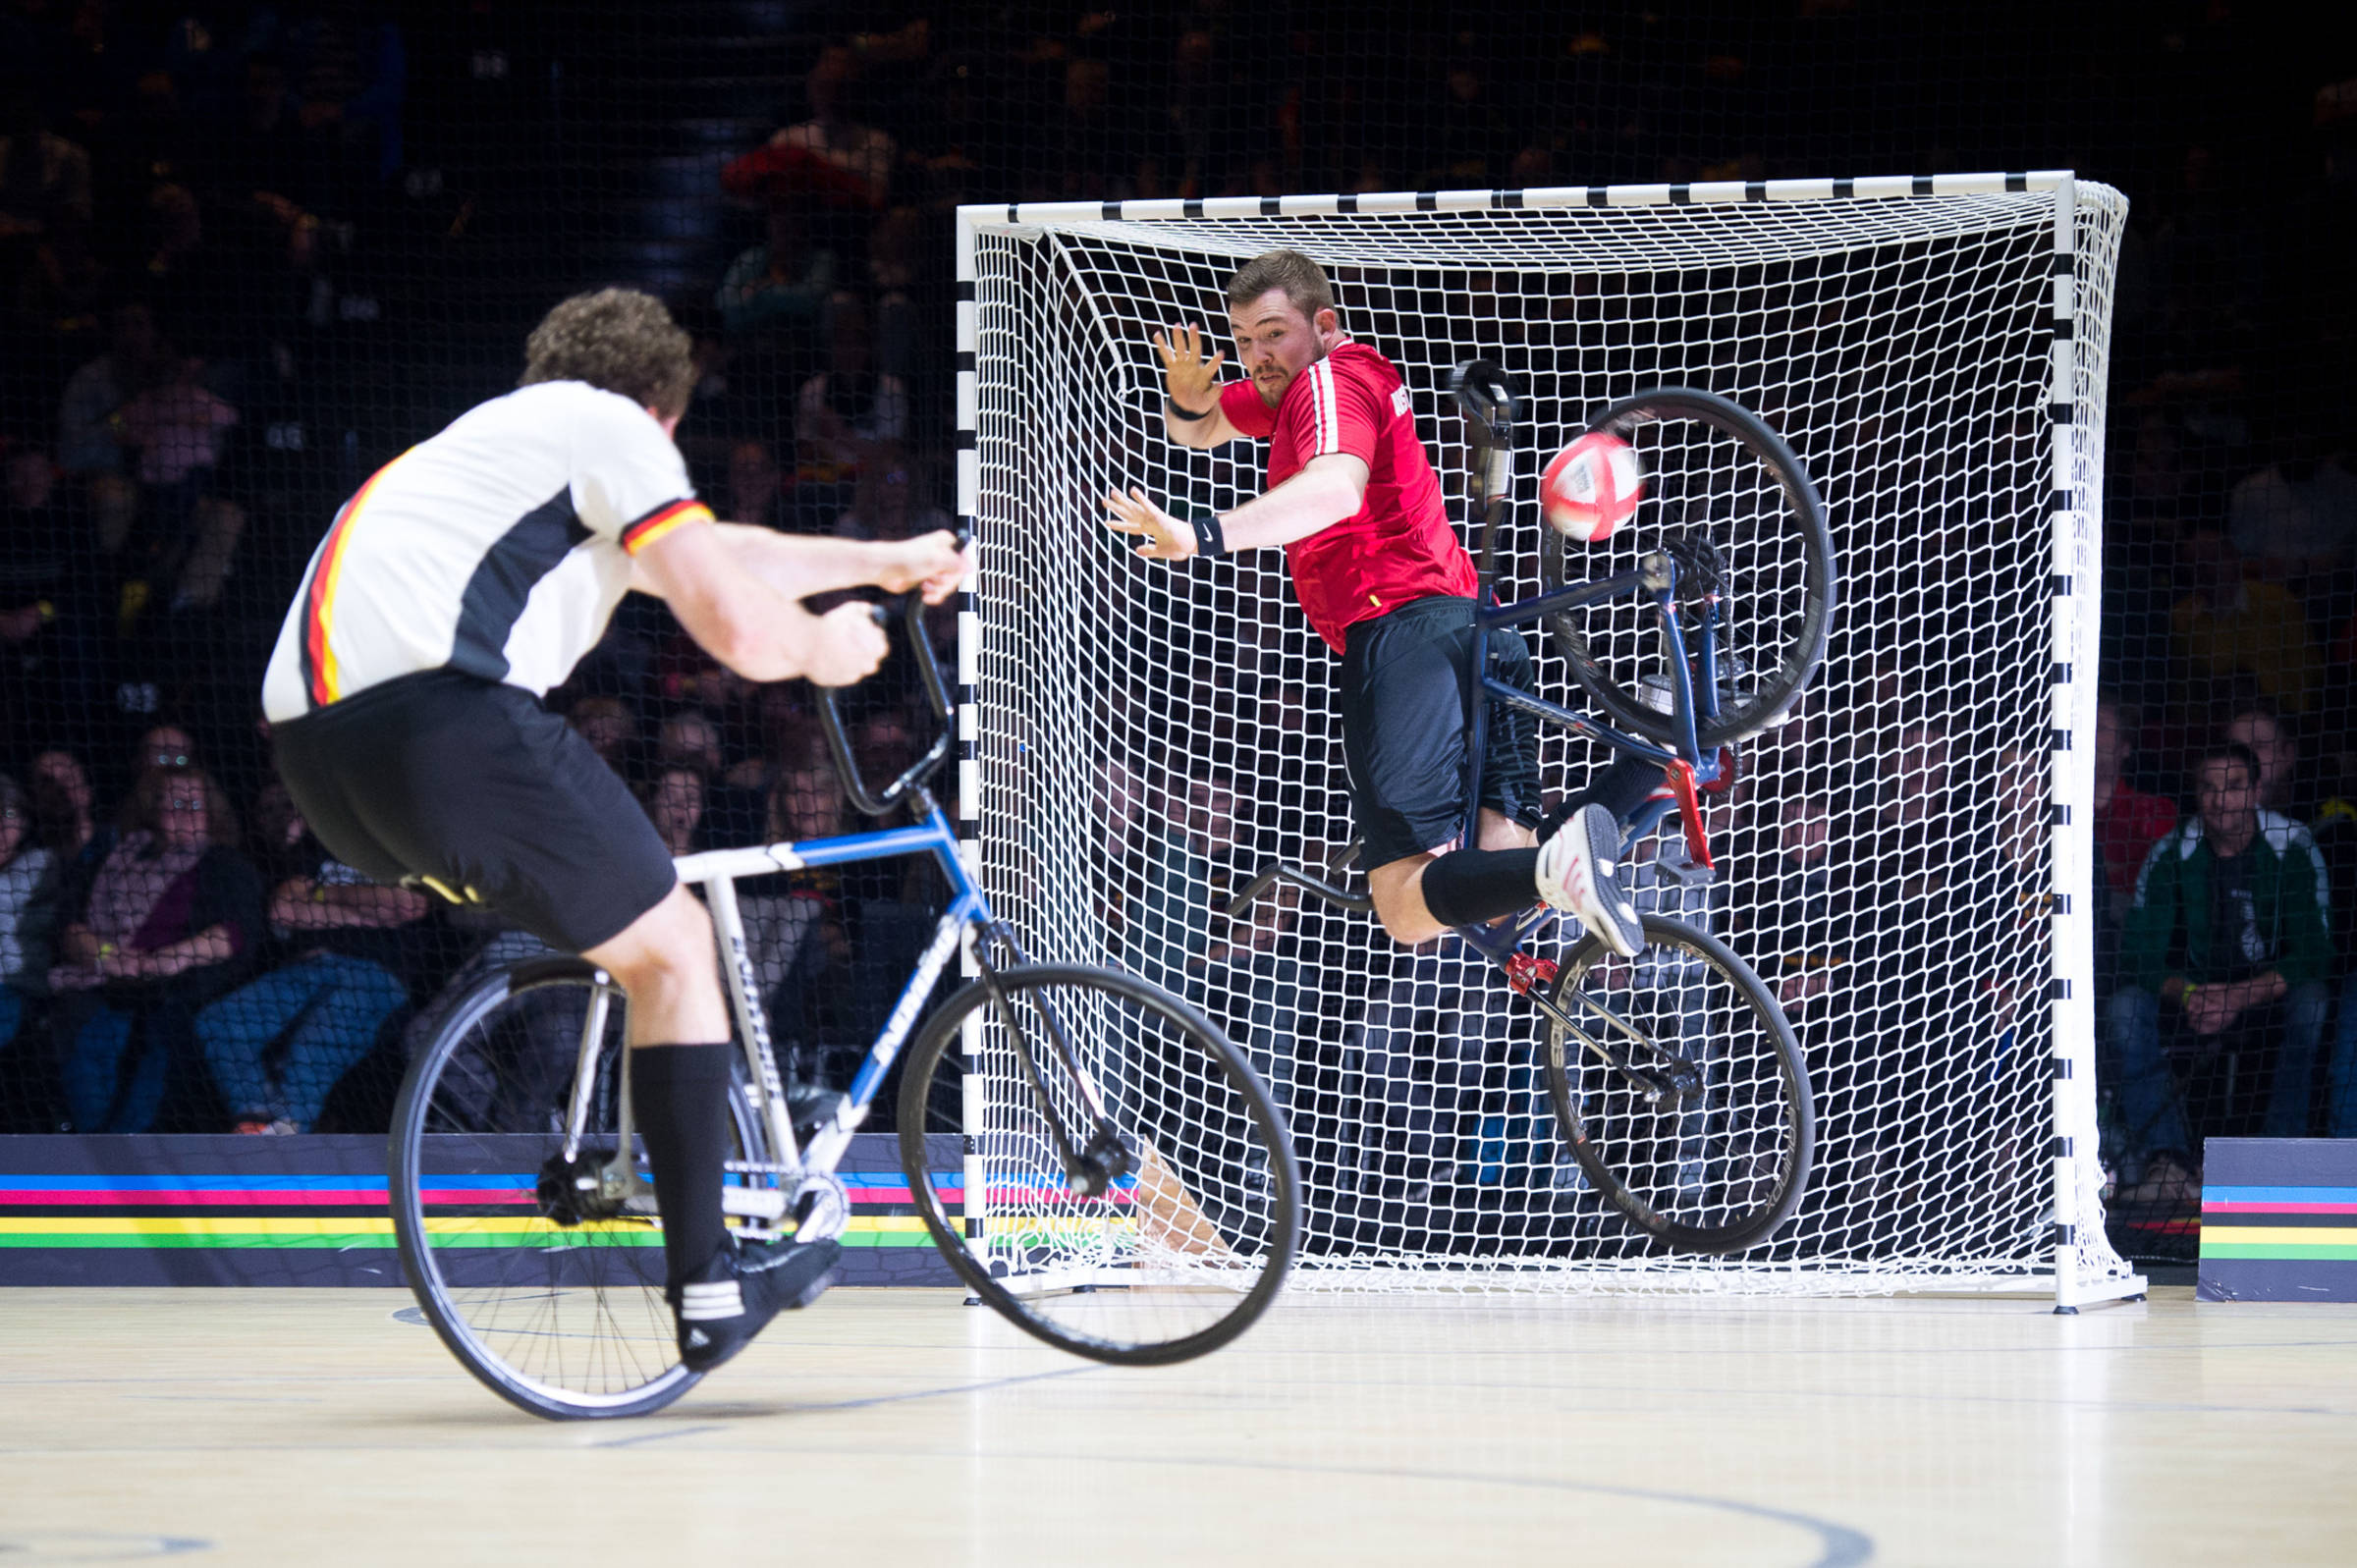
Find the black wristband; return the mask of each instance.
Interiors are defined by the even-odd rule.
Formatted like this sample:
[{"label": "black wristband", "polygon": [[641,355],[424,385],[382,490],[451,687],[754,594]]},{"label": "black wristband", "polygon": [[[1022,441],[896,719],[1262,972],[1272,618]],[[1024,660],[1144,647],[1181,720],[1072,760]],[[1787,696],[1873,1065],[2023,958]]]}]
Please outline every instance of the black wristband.
[{"label": "black wristband", "polygon": [[1227,552],[1222,523],[1216,514],[1200,515],[1191,519],[1196,538],[1198,555],[1219,555]]},{"label": "black wristband", "polygon": [[1187,409],[1166,395],[1166,411],[1189,422],[1199,421],[1210,418],[1213,410],[1199,411]]}]

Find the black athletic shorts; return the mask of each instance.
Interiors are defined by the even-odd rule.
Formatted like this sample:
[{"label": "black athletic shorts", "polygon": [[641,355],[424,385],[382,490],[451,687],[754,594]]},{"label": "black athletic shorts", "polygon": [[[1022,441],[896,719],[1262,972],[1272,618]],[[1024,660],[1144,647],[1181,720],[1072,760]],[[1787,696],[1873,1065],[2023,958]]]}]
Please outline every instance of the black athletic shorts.
[{"label": "black athletic shorts", "polygon": [[616,936],[668,895],[677,879],[670,853],[633,795],[582,737],[527,691],[448,670],[402,676],[273,728],[277,769],[310,829],[333,855],[379,882],[430,889],[452,899],[486,905],[561,950],[579,953]]},{"label": "black athletic shorts", "polygon": [[[1471,653],[1474,602],[1467,597],[1421,599],[1348,628],[1340,688],[1343,743],[1357,830],[1366,842],[1359,863],[1368,870],[1450,843],[1462,834],[1465,810],[1463,789],[1470,712],[1465,672]],[[1538,784],[1536,720],[1495,704],[1490,709],[1483,774],[1482,804],[1527,826],[1543,816]],[[1508,627],[1491,634],[1499,678],[1525,691],[1536,691],[1531,659],[1523,637]]]}]

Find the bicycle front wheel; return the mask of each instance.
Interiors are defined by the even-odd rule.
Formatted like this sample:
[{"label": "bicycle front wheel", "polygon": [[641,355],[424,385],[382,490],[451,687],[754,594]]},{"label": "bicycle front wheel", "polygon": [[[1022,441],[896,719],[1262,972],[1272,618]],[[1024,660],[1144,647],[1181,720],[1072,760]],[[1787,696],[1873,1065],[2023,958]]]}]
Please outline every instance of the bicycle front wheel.
[{"label": "bicycle front wheel", "polygon": [[1647,915],[1643,922],[1649,946],[1636,961],[1622,960],[1589,937],[1564,957],[1550,999],[1580,1030],[1550,1020],[1545,1054],[1549,1087],[1563,1139],[1590,1182],[1632,1222],[1675,1251],[1736,1252],[1769,1240],[1801,1202],[1813,1160],[1813,1104],[1805,1064],[1781,1006],[1748,966],[1714,937],[1678,922]]},{"label": "bicycle front wheel", "polygon": [[[678,1361],[659,1219],[635,1138],[626,1153],[618,1132],[627,1089],[626,1005],[621,988],[585,960],[550,956],[491,974],[465,995],[410,1069],[397,1106],[391,1141],[390,1203],[404,1270],[427,1320],[460,1362],[495,1393],[532,1414],[552,1419],[627,1417],[662,1409],[700,1379]],[[758,1161],[766,1145],[757,1120],[740,1093],[732,1097],[738,1138],[728,1158]],[[566,1127],[577,1105],[582,1138],[569,1161]],[[626,1196],[615,1179],[632,1167],[638,1180]]]},{"label": "bicycle front wheel", "polygon": [[[1746,738],[1782,721],[1818,668],[1827,648],[1836,594],[1835,559],[1823,503],[1791,448],[1756,416],[1725,398],[1693,390],[1663,389],[1613,404],[1596,416],[1588,428],[1615,435],[1634,448],[1645,481],[1645,498],[1633,522],[1597,544],[1573,542],[1550,527],[1539,530],[1541,582],[1548,591],[1634,568],[1645,552],[1667,548],[1687,559],[1678,592],[1689,656],[1699,656],[1699,605],[1705,591],[1718,592],[1717,680],[1721,707],[1717,720],[1698,723],[1698,741],[1706,750]],[[1616,724],[1666,743],[1674,739],[1658,616],[1651,598],[1623,595],[1557,614],[1546,624],[1578,682]],[[1696,562],[1719,578],[1715,584],[1693,580]]]},{"label": "bicycle front wheel", "polygon": [[[977,1296],[1026,1331],[1065,1350],[1105,1362],[1147,1366],[1186,1360],[1226,1344],[1249,1326],[1277,1296],[1297,1251],[1301,1218],[1298,1167],[1276,1107],[1254,1072],[1218,1028],[1178,999],[1124,973],[1085,966],[1030,965],[967,984],[931,1017],[911,1050],[899,1109],[903,1160],[912,1195],[937,1244]],[[1068,1154],[1112,1151],[1089,1106],[1093,1098],[1120,1136],[1101,1192],[1073,1179]],[[932,1179],[945,1155],[961,1162],[961,1179],[953,1188]]]}]

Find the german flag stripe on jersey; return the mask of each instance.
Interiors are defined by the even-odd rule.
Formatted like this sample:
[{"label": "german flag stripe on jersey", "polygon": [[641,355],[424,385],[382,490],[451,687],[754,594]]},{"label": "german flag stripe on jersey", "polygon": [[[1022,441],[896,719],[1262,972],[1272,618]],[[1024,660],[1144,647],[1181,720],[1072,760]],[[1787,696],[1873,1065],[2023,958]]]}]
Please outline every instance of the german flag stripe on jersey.
[{"label": "german flag stripe on jersey", "polygon": [[341,512],[323,543],[308,588],[302,650],[306,689],[315,708],[335,703],[341,693],[341,678],[334,660],[331,641],[333,605],[354,525],[382,481],[410,454],[406,453],[381,467],[365,481]]},{"label": "german flag stripe on jersey", "polygon": [[633,556],[687,522],[712,519],[714,514],[704,504],[691,498],[667,504],[625,527],[620,537],[624,551]]}]

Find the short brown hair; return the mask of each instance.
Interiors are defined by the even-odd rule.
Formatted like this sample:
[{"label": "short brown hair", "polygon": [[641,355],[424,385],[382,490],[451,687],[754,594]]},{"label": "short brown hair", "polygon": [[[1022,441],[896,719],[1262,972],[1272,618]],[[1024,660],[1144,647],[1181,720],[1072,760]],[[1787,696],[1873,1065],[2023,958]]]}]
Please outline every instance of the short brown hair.
[{"label": "short brown hair", "polygon": [[1279,249],[1260,254],[1240,269],[1229,284],[1228,298],[1232,310],[1250,303],[1273,290],[1282,290],[1294,307],[1313,322],[1319,311],[1336,308],[1332,285],[1320,264],[1306,254],[1288,249]]},{"label": "short brown hair", "polygon": [[691,341],[657,297],[635,290],[611,288],[573,297],[556,305],[532,332],[526,344],[526,364],[520,386],[573,379],[624,396],[670,418],[685,413],[695,379]]}]

